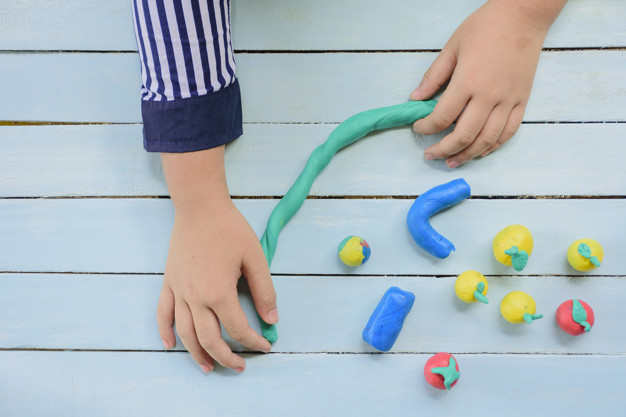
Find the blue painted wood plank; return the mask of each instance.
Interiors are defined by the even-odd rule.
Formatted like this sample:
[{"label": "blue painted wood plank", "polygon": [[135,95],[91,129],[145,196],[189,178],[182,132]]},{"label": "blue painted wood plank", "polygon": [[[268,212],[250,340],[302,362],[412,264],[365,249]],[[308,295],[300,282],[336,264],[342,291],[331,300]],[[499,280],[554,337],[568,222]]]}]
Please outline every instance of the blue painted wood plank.
[{"label": "blue painted wood plank", "polygon": [[62,352],[0,352],[0,394],[4,400],[0,404],[0,413],[7,416],[21,415],[108,416],[114,415],[187,416],[191,417],[213,415],[269,417],[297,416],[365,416],[429,414],[475,416],[492,415],[521,416],[535,415],[622,416],[626,410],[626,400],[623,395],[622,375],[626,370],[625,356],[458,355],[462,378],[451,392],[436,391],[425,383],[422,374],[427,355],[269,355],[251,357],[247,371],[240,375],[221,370],[205,376],[186,355],[160,353]]},{"label": "blue painted wood plank", "polygon": [[[282,232],[271,272],[285,274],[416,274],[427,275],[457,274],[468,269],[477,269],[485,274],[506,275],[514,273],[512,269],[496,262],[492,254],[492,239],[497,232],[509,224],[523,223],[532,231],[535,241],[534,251],[523,274],[580,274],[567,265],[565,253],[574,240],[585,237],[595,238],[604,245],[605,259],[597,273],[605,275],[624,275],[622,261],[626,255],[620,232],[626,228],[626,199],[543,199],[519,200],[515,199],[469,200],[433,217],[431,225],[455,244],[457,250],[446,259],[436,259],[414,244],[406,226],[406,215],[413,201],[408,199],[322,199],[307,201]],[[0,236],[10,237],[0,240],[0,264],[5,271],[90,272],[142,272],[161,273],[164,268],[174,212],[170,200],[166,199],[12,199],[0,201]],[[337,257],[337,245],[348,235],[363,236],[372,246],[372,256],[368,263],[355,270],[343,265]],[[276,204],[275,200],[244,199],[234,201],[259,236],[265,228],[269,214]]]},{"label": "blue painted wood plank", "polygon": [[[626,354],[626,336],[622,330],[626,317],[622,301],[626,288],[626,278],[604,277],[573,278],[567,277],[488,277],[490,304],[463,304],[454,293],[455,277],[438,278],[426,277],[364,277],[274,276],[281,320],[278,325],[279,339],[273,347],[272,352],[376,352],[361,340],[361,333],[372,312],[385,291],[392,286],[413,292],[417,298],[392,351],[422,353],[442,350],[479,353],[533,353]],[[156,308],[163,276],[122,275],[38,274],[1,274],[0,279],[0,315],[3,319],[0,328],[0,349],[95,349],[118,350],[163,350],[156,324]],[[576,337],[567,335],[557,327],[554,315],[559,304],[571,298],[583,299],[594,309],[596,321],[590,333]],[[538,312],[545,316],[531,325],[515,325],[507,322],[500,316],[499,307],[502,297],[514,290],[525,291],[536,300]],[[248,291],[242,291],[240,299],[252,327],[259,331],[258,323]],[[232,348],[242,352],[245,348],[228,339]],[[184,350],[182,343],[178,341],[176,350]]]},{"label": "blue painted wood plank", "polygon": [[[247,50],[314,50],[379,49],[440,49],[463,19],[482,4],[482,0],[435,2],[420,0],[399,0],[383,3],[373,0],[362,0],[357,3],[348,0],[283,2],[278,0],[240,0],[232,2],[233,41],[235,48]],[[103,2],[91,0],[49,0],[34,7],[27,1],[3,2],[0,6],[4,30],[0,31],[0,49],[55,50],[136,50],[130,5],[127,0],[114,0]],[[626,20],[626,7],[621,0],[606,0],[590,3],[583,0],[570,0],[549,33],[545,43],[545,47],[601,47],[626,45],[626,31],[622,22]]]},{"label": "blue painted wood plank", "polygon": [[[244,121],[252,122],[340,122],[355,113],[372,108],[404,102],[435,57],[435,53],[381,53],[367,54],[329,53],[325,54],[243,54],[238,57],[238,73],[242,83]],[[57,54],[0,54],[0,77],[13,80],[3,90],[5,99],[0,104],[1,120],[84,122],[140,122],[139,89],[140,85],[139,62],[136,54],[98,54],[61,53]],[[626,90],[623,80],[626,76],[626,51],[595,51],[547,52],[542,55],[525,117],[525,121],[600,121],[625,120]],[[33,80],[47,80],[43,88],[33,88]]]},{"label": "blue painted wood plank", "polygon": [[[463,176],[474,189],[474,195],[593,195],[626,195],[626,182],[622,181],[623,165],[621,156],[626,152],[626,124],[524,124],[512,141],[489,157],[469,163],[459,169],[449,171],[442,161],[428,162],[422,159],[423,150],[444,136],[439,134],[417,139],[409,128],[397,129],[372,135],[339,152],[313,185],[310,195],[416,195],[432,186]],[[168,195],[159,155],[145,152],[142,147],[141,125],[0,126],[0,195],[7,197],[46,196],[123,196]],[[243,137],[226,147],[227,180],[231,194],[239,196],[275,196],[284,194],[305,165],[311,151],[325,140],[336,124],[245,124]],[[504,176],[504,172],[515,172],[516,180]]]}]

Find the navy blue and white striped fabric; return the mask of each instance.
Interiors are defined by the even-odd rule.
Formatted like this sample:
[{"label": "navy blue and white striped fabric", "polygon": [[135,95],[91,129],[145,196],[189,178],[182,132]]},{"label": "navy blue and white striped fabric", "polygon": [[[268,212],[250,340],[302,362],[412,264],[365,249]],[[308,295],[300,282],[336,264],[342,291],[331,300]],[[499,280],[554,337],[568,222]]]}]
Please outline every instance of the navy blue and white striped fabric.
[{"label": "navy blue and white striped fabric", "polygon": [[144,145],[147,151],[182,152],[203,149],[221,145],[241,135],[241,107],[238,82],[235,76],[235,63],[230,30],[230,0],[132,0],[132,9],[142,73],[142,113],[144,124]]}]

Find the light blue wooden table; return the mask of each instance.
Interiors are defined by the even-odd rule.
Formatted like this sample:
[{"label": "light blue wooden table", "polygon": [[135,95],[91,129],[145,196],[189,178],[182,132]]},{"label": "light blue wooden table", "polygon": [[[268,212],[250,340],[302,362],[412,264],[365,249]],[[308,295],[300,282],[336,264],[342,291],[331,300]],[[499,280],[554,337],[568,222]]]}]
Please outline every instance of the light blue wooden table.
[{"label": "light blue wooden table", "polygon": [[[455,170],[422,159],[423,149],[443,135],[417,139],[407,127],[375,134],[341,152],[314,184],[312,195],[282,234],[272,268],[280,309],[279,338],[271,354],[245,354],[249,366],[241,376],[222,368],[206,376],[184,350],[163,351],[154,317],[174,214],[158,156],[142,150],[139,98],[140,74],[128,0],[19,0],[0,3],[0,190],[0,416],[389,416],[412,415],[496,416],[625,416],[626,331],[626,251],[623,238],[626,227],[626,1],[570,1],[547,37],[524,122],[514,140],[493,155]],[[236,202],[260,236],[271,210],[302,168],[311,150],[342,120],[361,110],[403,102],[455,28],[481,1],[233,0],[233,34],[244,101],[245,135],[227,147],[228,183]],[[414,198],[432,186],[463,176],[472,185],[473,198],[433,218],[433,225],[454,241],[458,250],[446,260],[436,260],[415,247],[405,226],[405,216]],[[418,299],[392,352],[380,355],[361,341],[360,333],[380,297],[392,284],[415,293]],[[528,267],[519,275],[492,260],[491,239],[499,229],[515,222],[530,227],[537,242]],[[575,338],[560,331],[552,318],[560,301],[580,297],[595,307],[597,322],[591,333]],[[425,384],[421,371],[428,357],[439,350],[454,353],[461,367],[461,380],[451,392],[439,392]],[[531,292],[545,318],[531,325],[511,326],[499,316],[499,301],[512,290]],[[565,252],[572,240],[589,236],[602,242],[606,251],[603,267],[583,276],[566,265]],[[455,276],[467,269],[478,269],[490,278],[490,305],[464,305],[453,294]],[[374,249],[371,260],[360,269],[348,270],[336,258],[336,245],[349,233],[364,236]],[[258,325],[248,296],[242,301],[254,327]]]}]

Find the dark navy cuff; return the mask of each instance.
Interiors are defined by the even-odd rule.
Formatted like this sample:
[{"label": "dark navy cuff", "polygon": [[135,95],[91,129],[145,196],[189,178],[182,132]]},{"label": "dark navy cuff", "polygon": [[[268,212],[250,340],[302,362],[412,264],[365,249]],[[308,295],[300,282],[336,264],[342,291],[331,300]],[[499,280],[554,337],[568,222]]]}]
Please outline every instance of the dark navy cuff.
[{"label": "dark navy cuff", "polygon": [[240,89],[238,79],[232,84],[216,92],[200,96],[170,101],[142,101],[142,108],[144,147],[147,152],[158,152],[177,153],[195,151],[212,148],[223,145],[242,135],[242,113]]}]

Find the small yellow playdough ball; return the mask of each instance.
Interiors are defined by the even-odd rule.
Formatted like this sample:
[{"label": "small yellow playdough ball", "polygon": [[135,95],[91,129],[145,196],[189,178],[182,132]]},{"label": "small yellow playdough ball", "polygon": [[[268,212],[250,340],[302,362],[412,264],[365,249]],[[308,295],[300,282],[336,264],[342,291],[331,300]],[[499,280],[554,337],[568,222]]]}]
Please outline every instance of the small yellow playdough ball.
[{"label": "small yellow playdough ball", "polygon": [[371,248],[365,239],[357,236],[348,236],[339,244],[338,253],[341,260],[346,265],[355,267],[364,264],[369,258],[371,254]]},{"label": "small yellow playdough ball", "polygon": [[570,245],[567,254],[569,264],[575,269],[579,271],[589,271],[598,267],[603,260],[604,254],[603,249],[599,242],[592,239],[585,238],[577,240]]},{"label": "small yellow playdough ball", "polygon": [[505,265],[513,266],[516,271],[523,270],[533,249],[534,243],[532,235],[529,229],[521,225],[511,225],[506,227],[496,234],[493,240],[493,253],[497,261]]},{"label": "small yellow playdough ball", "polygon": [[500,308],[502,316],[508,321],[515,324],[519,324],[525,322],[530,324],[532,321],[544,317],[540,314],[536,314],[536,305],[534,299],[529,295],[521,291],[513,291],[505,296],[502,301]]},{"label": "small yellow playdough ball", "polygon": [[467,303],[473,303],[479,301],[487,305],[488,301],[485,296],[488,291],[488,282],[482,274],[476,271],[468,270],[459,275],[455,283],[455,292],[459,299]]}]

